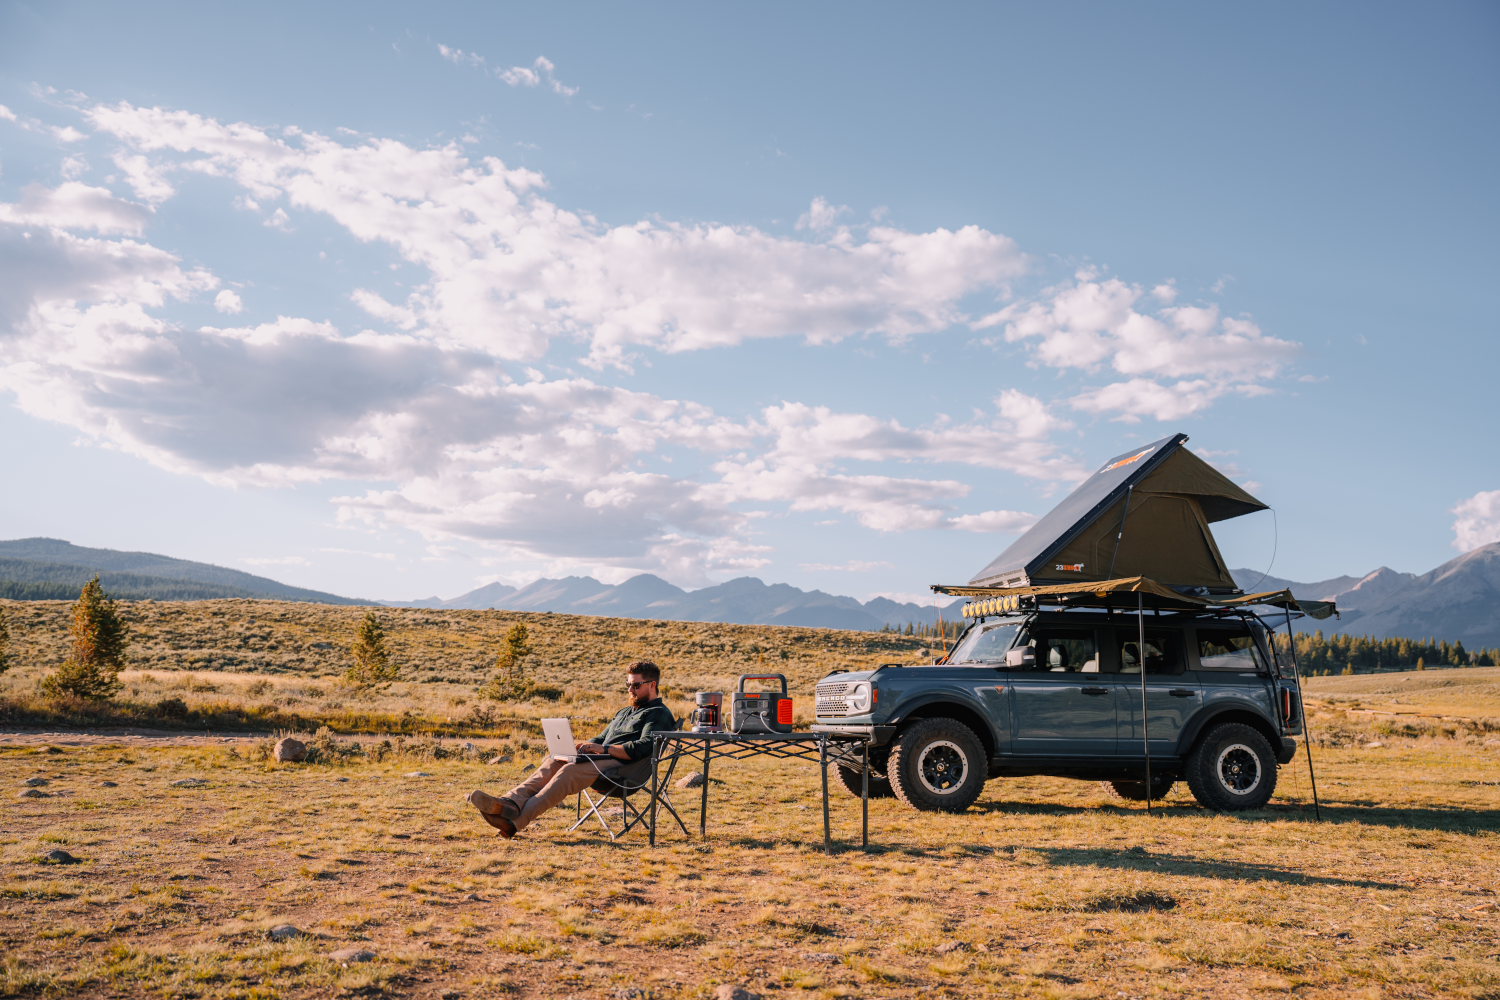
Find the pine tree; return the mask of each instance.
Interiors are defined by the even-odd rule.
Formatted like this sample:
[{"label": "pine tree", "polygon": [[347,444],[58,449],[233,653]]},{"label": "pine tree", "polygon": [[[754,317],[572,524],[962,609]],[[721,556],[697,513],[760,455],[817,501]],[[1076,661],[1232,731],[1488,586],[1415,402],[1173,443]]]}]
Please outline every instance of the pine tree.
[{"label": "pine tree", "polygon": [[345,681],[358,686],[367,686],[386,681],[393,681],[399,678],[399,669],[391,661],[384,644],[383,630],[373,611],[367,610],[360,624],[356,640],[349,649],[354,662],[344,674]]},{"label": "pine tree", "polygon": [[9,648],[9,630],[3,607],[0,610],[0,673],[4,673],[10,667]]},{"label": "pine tree", "polygon": [[517,700],[531,693],[533,685],[528,673],[526,660],[533,652],[525,625],[517,622],[509,629],[502,648],[497,657],[494,676],[476,692],[479,697],[498,701]]},{"label": "pine tree", "polygon": [[129,631],[118,613],[117,604],[104,593],[97,575],[82,588],[79,599],[73,608],[70,630],[70,652],[61,667],[42,681],[43,692],[52,696],[70,695],[91,699],[107,699],[120,690],[119,670],[125,665]]}]

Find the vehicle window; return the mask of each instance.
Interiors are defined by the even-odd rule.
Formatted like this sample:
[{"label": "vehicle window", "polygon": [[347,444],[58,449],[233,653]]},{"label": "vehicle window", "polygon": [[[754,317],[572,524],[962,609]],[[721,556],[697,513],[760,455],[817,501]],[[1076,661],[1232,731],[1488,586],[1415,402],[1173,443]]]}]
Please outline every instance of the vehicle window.
[{"label": "vehicle window", "polygon": [[947,661],[953,665],[962,663],[1004,665],[1006,651],[1011,646],[1019,626],[1015,624],[992,623],[975,625]]},{"label": "vehicle window", "polygon": [[[1145,633],[1145,661],[1147,674],[1171,674],[1180,672],[1182,668],[1180,633],[1172,631],[1147,629]],[[1140,674],[1140,632],[1135,630],[1123,630],[1118,633],[1121,674]]]},{"label": "vehicle window", "polygon": [[1099,665],[1095,636],[1093,629],[1067,629],[1049,628],[1027,638],[1036,650],[1035,670],[1054,672],[1079,672],[1098,673]]},{"label": "vehicle window", "polygon": [[1206,630],[1200,628],[1197,633],[1200,665],[1203,670],[1221,670],[1247,672],[1268,670],[1263,655],[1254,638],[1248,630]]}]

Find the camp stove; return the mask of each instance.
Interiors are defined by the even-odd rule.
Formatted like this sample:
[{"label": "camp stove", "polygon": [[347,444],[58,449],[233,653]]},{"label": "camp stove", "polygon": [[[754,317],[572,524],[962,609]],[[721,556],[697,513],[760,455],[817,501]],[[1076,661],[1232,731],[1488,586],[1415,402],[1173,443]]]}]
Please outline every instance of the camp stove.
[{"label": "camp stove", "polygon": [[697,733],[723,732],[722,716],[723,696],[722,692],[711,692],[701,691],[696,693],[696,707],[691,716],[691,731]]},{"label": "camp stove", "polygon": [[[741,675],[738,680],[737,690],[732,696],[728,730],[734,733],[759,733],[763,734],[788,733],[793,730],[793,703],[787,693],[787,682],[785,676],[780,674]],[[772,692],[745,692],[744,685],[747,680],[774,680],[780,682],[781,690],[779,694]]]}]

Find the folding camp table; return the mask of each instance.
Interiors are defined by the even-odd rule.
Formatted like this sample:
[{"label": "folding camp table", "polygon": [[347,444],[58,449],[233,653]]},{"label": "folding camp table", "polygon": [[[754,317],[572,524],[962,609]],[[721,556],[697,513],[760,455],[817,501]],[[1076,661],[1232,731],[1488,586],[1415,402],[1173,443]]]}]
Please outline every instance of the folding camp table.
[{"label": "folding camp table", "polygon": [[[831,733],[741,734],[723,732],[705,733],[674,731],[653,734],[653,764],[649,812],[650,844],[655,845],[658,807],[666,808],[686,833],[685,825],[663,793],[671,780],[678,762],[684,758],[701,760],[703,781],[700,811],[700,836],[706,836],[710,761],[723,758],[741,760],[760,756],[815,761],[820,765],[825,849],[831,851],[831,830],[828,793],[828,768],[832,764],[861,772],[862,847],[868,847],[868,824],[869,746],[866,736]],[[667,764],[665,774],[659,769],[662,762]]]}]

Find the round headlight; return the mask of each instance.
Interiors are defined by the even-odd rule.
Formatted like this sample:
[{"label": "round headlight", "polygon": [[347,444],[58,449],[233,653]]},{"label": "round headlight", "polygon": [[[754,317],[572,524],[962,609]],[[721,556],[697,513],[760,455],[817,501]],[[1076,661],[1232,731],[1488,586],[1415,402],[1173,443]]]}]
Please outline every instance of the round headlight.
[{"label": "round headlight", "polygon": [[871,705],[870,686],[868,682],[858,682],[853,687],[847,697],[848,706],[853,714],[863,714],[869,710]]}]

